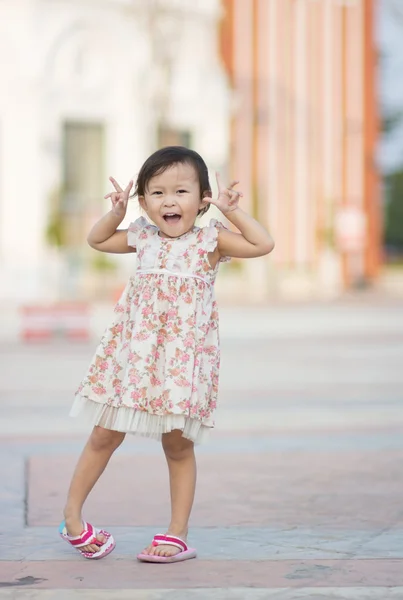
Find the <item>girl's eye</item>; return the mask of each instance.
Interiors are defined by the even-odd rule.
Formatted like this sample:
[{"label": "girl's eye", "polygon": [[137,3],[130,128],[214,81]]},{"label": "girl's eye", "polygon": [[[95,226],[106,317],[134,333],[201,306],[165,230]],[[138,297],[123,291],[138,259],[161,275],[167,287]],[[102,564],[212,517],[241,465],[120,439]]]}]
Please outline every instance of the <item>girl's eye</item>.
[{"label": "girl's eye", "polygon": [[177,193],[186,193],[187,191],[188,190],[181,189],[177,191],[179,192]]},{"label": "girl's eye", "polygon": [[155,191],[151,193],[153,194],[151,195],[159,195],[163,193],[160,191]]}]

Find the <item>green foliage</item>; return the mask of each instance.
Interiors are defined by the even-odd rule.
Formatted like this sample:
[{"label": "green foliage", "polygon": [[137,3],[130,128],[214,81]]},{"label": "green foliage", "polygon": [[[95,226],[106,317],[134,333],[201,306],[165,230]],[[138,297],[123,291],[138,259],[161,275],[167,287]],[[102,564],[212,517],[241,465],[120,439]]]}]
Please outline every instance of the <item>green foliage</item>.
[{"label": "green foliage", "polygon": [[332,198],[326,197],[324,200],[324,206],[326,210],[326,217],[322,227],[318,229],[317,234],[320,245],[323,245],[328,248],[335,248],[336,244],[334,225],[335,217],[335,207],[336,203]]},{"label": "green foliage", "polygon": [[398,112],[390,113],[383,116],[382,123],[382,129],[384,133],[388,134],[394,131],[400,124],[403,118],[403,113],[399,111]]},{"label": "green foliage", "polygon": [[48,244],[59,249],[65,247],[66,243],[66,233],[61,210],[61,189],[57,186],[49,195],[48,205],[49,209],[49,217],[47,226],[45,230],[45,238]]},{"label": "green foliage", "polygon": [[385,177],[386,191],[385,238],[386,245],[396,249],[403,250],[403,169]]},{"label": "green foliage", "polygon": [[259,205],[260,197],[258,185],[254,184],[252,190],[252,203],[251,201],[252,206],[251,209],[252,215],[255,219],[259,219]]},{"label": "green foliage", "polygon": [[49,245],[58,248],[64,247],[64,230],[62,220],[60,214],[55,214],[50,217],[45,233],[46,240]]},{"label": "green foliage", "polygon": [[327,227],[322,230],[322,240],[325,246],[329,247],[330,248],[334,248],[335,246],[335,233],[333,227]]},{"label": "green foliage", "polygon": [[238,259],[233,259],[229,262],[225,263],[222,264],[221,269],[223,274],[227,273],[240,274],[243,272],[244,266],[242,260]]},{"label": "green foliage", "polygon": [[91,262],[91,266],[95,271],[100,272],[116,272],[117,267],[115,262],[109,258],[107,254],[101,252],[97,252]]}]

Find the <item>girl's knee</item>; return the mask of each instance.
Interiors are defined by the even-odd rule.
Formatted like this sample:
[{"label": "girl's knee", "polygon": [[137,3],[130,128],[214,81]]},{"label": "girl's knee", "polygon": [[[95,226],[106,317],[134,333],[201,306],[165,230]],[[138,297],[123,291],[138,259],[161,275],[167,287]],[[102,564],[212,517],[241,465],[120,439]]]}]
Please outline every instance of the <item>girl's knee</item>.
[{"label": "girl's knee", "polygon": [[190,455],[192,455],[194,451],[194,446],[193,442],[188,439],[183,437],[181,430],[175,430],[171,432],[162,436],[162,444],[164,452],[167,458],[173,460],[182,460]]},{"label": "girl's knee", "polygon": [[107,429],[99,426],[95,426],[93,430],[89,439],[89,443],[93,450],[100,451],[108,449],[115,449],[124,441],[125,433],[120,432]]}]

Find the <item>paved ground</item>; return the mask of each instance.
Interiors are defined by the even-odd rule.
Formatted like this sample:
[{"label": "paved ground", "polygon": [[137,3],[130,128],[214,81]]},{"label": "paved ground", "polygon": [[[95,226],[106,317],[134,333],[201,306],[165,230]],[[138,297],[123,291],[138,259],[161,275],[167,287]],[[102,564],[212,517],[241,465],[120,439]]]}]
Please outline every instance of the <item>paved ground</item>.
[{"label": "paved ground", "polygon": [[[351,301],[346,304],[246,310],[227,310],[222,313],[223,361],[218,426],[208,445],[199,448],[199,485],[192,523],[191,542],[199,551],[199,559],[174,566],[137,564],[134,557],[155,532],[166,527],[169,509],[164,461],[158,443],[128,437],[88,502],[85,516],[94,523],[110,528],[119,542],[115,552],[102,562],[83,561],[58,538],[57,530],[69,478],[87,433],[81,426],[66,417],[74,388],[85,370],[95,345],[58,343],[26,346],[12,340],[0,342],[0,491],[0,598],[61,599],[79,598],[152,600],[265,599],[306,599],[403,600],[403,308],[385,301]],[[109,315],[98,314],[99,323]]]}]

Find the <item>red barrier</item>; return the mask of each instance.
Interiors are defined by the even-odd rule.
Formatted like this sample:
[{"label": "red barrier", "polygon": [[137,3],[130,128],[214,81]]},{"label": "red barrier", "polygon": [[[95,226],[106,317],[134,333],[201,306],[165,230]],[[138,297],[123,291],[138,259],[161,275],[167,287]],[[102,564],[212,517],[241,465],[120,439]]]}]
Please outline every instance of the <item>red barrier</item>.
[{"label": "red barrier", "polygon": [[90,317],[88,304],[83,303],[74,302],[70,303],[58,303],[50,305],[36,305],[24,306],[21,308],[22,320],[21,337],[27,341],[44,340],[50,340],[57,337],[63,337],[76,340],[84,341],[89,339],[90,335]]}]

